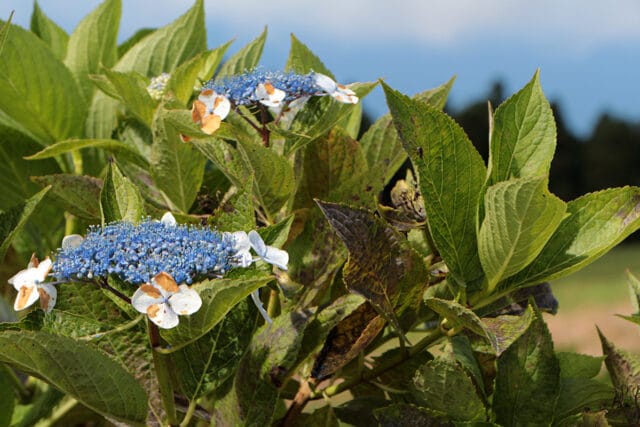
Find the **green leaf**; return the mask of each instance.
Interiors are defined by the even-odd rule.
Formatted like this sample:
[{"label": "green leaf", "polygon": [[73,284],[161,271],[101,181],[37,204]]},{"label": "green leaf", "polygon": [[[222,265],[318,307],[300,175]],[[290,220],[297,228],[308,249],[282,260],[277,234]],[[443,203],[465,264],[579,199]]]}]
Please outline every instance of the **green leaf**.
[{"label": "green leaf", "polygon": [[221,67],[216,77],[217,80],[229,76],[240,74],[253,69],[257,66],[263,50],[267,34],[267,29],[266,26],[261,35],[249,43],[236,53],[229,58]]},{"label": "green leaf", "polygon": [[132,158],[138,163],[146,164],[146,160],[138,151],[136,147],[131,144],[112,139],[70,139],[54,143],[46,147],[42,150],[24,158],[28,160],[37,160],[55,157],[59,155],[68,153],[85,148],[97,148],[106,150],[115,154],[121,154],[125,158]]},{"label": "green leaf", "polygon": [[534,320],[528,330],[506,351],[497,359],[497,370],[493,403],[497,423],[503,425],[547,425],[553,419],[555,403],[560,389],[560,368],[558,360],[555,356],[551,337],[540,313],[536,312]]},{"label": "green leaf", "polygon": [[182,319],[176,328],[161,331],[163,338],[175,348],[192,342],[199,338],[216,326],[234,306],[253,292],[273,280],[272,276],[263,272],[255,270],[246,270],[234,277],[207,280],[193,286],[199,293],[203,303],[201,308],[194,314]]},{"label": "green leaf", "polygon": [[536,72],[531,81],[522,89],[498,107],[493,117],[493,125],[490,137],[490,170],[489,185],[514,178],[532,178],[548,175],[556,144],[556,127],[551,108],[542,91],[539,79],[539,71]]},{"label": "green leaf", "polygon": [[147,90],[148,82],[145,77],[135,72],[130,72],[126,73],[102,69],[118,95],[118,99],[121,100],[131,114],[143,123],[150,127],[152,123],[157,103],[151,97]]},{"label": "green leaf", "polygon": [[69,39],[69,35],[59,26],[46,15],[39,6],[38,2],[34,2],[34,8],[31,16],[30,27],[31,31],[46,43],[54,54],[59,60],[64,60],[67,51],[67,47]]},{"label": "green leaf", "polygon": [[310,427],[339,427],[340,424],[333,409],[330,405],[326,405],[316,410],[304,418],[304,425]]},{"label": "green leaf", "polygon": [[244,187],[245,179],[252,175],[245,164],[243,157],[235,147],[221,139],[217,138],[207,138],[203,139],[195,139],[190,142],[206,157],[210,160],[221,170],[231,183],[240,188]]},{"label": "green leaf", "polygon": [[626,400],[633,401],[640,389],[640,358],[637,354],[633,354],[624,350],[616,348],[602,333],[598,327],[598,332],[605,358],[605,364],[617,393]]},{"label": "green leaf", "polygon": [[83,120],[87,110],[79,88],[71,73],[42,40],[33,34],[12,24],[7,39],[0,55],[0,63],[5,64],[0,71],[0,109],[9,119],[8,124],[30,136],[44,146],[51,142],[80,136],[83,131]]},{"label": "green leaf", "polygon": [[244,139],[238,143],[238,150],[244,160],[245,166],[254,176],[254,192],[260,204],[265,210],[270,219],[290,198],[295,189],[294,173],[291,164],[282,156],[273,150],[262,145],[254,141]]},{"label": "green leaf", "polygon": [[498,183],[488,188],[485,197],[485,216],[478,235],[478,248],[481,262],[487,277],[489,290],[494,289],[497,283],[519,272],[536,258],[564,218],[566,209],[566,204],[546,190],[547,181],[545,177],[514,179]]},{"label": "green leaf", "polygon": [[135,423],[143,423],[147,413],[147,396],[136,380],[118,364],[99,351],[77,342],[72,339],[40,332],[22,331],[0,331],[0,360],[10,364],[25,372],[38,376],[62,391],[70,395],[86,406],[106,416],[120,420]]},{"label": "green leaf", "polygon": [[483,318],[482,322],[485,330],[496,338],[497,347],[494,348],[496,355],[500,355],[514,343],[519,338],[525,333],[531,324],[535,316],[532,307],[528,306],[526,310],[520,315],[503,315],[492,318]]},{"label": "green leaf", "polygon": [[2,400],[0,398],[0,426],[10,426],[13,413],[16,401],[13,388],[13,384],[10,377],[13,373],[9,371],[10,368],[4,365],[0,365],[0,390],[3,390],[5,394]]},{"label": "green leaf", "polygon": [[335,77],[322,62],[319,57],[314,54],[306,45],[296,38],[294,34],[291,34],[291,45],[288,58],[285,67],[285,71],[294,72],[300,74],[305,74],[313,71],[319,73],[323,74],[335,80]]},{"label": "green leaf", "polygon": [[378,422],[381,427],[426,427],[446,425],[441,418],[437,417],[434,412],[426,408],[404,403],[397,403],[386,407],[374,409],[373,413]]},{"label": "green leaf", "polygon": [[294,215],[289,215],[282,220],[275,224],[260,228],[257,230],[260,235],[266,244],[272,246],[279,248],[285,245],[288,239],[291,228],[294,221]]},{"label": "green leaf", "polygon": [[106,0],[81,20],[69,39],[65,63],[75,76],[87,100],[91,98],[94,88],[88,75],[98,73],[101,68],[105,67],[110,68],[115,64],[118,58],[117,47],[117,38],[122,7],[121,0]]},{"label": "green leaf", "polygon": [[166,115],[164,109],[155,118],[153,127],[154,139],[151,149],[151,173],[157,186],[181,212],[188,212],[196,197],[203,180],[206,159],[202,155],[197,148],[190,144],[181,141],[178,129],[169,121],[165,119]]},{"label": "green leaf", "polygon": [[[204,23],[203,0],[196,0],[194,6],[183,15],[171,23],[157,30],[142,38],[125,53],[113,68],[116,72],[136,72],[146,77],[157,76],[164,72],[171,73],[180,64],[206,49],[206,35]],[[117,116],[118,102],[101,93],[96,93],[89,109],[89,115],[87,119],[87,136],[93,138],[110,138],[113,130],[117,123]]]},{"label": "green leaf", "polygon": [[628,269],[626,272],[627,277],[627,281],[630,293],[631,301],[634,313],[640,313],[640,280],[631,273]]},{"label": "green leaf", "polygon": [[209,221],[215,228],[221,231],[232,232],[242,230],[250,230],[255,228],[255,214],[252,200],[253,182],[252,175],[247,180],[245,185],[239,189],[236,193],[218,207]]},{"label": "green leaf", "polygon": [[554,418],[556,422],[564,419],[572,415],[581,413],[586,407],[591,412],[608,408],[614,400],[614,390],[610,385],[597,380],[585,378],[566,378],[562,377],[560,383],[560,391],[556,405]]},{"label": "green leaf", "polygon": [[202,81],[206,81],[210,79],[220,63],[231,42],[227,42],[219,47],[200,54],[179,66],[172,74],[167,86],[168,90],[182,105],[186,106],[194,91],[194,87]]},{"label": "green leaf", "polygon": [[559,352],[555,354],[559,361],[562,378],[583,378],[590,379],[595,377],[600,373],[604,357],[599,357],[576,353],[568,352]]},{"label": "green leaf", "polygon": [[485,401],[487,397],[484,385],[484,379],[481,367],[475,355],[469,339],[465,334],[459,334],[450,338],[450,343],[452,350],[452,354],[455,359],[466,371],[470,375],[474,382],[477,390]]},{"label": "green leaf", "polygon": [[308,146],[304,153],[304,164],[302,181],[299,185],[296,194],[295,207],[313,206],[313,198],[331,202],[339,202],[347,200],[356,205],[374,207],[376,193],[372,192],[368,181],[369,169],[359,143],[350,137],[342,130],[335,128],[325,137],[320,138]]},{"label": "green leaf", "polygon": [[100,201],[100,194],[102,187],[102,181],[94,177],[63,174],[58,174],[54,175],[38,176],[32,178],[33,181],[43,186],[50,186],[51,190],[50,195],[63,209],[78,217],[93,221],[99,220],[101,216],[99,205]]},{"label": "green leaf", "polygon": [[349,258],[343,272],[344,281],[349,291],[362,295],[382,314],[398,328],[395,313],[401,314],[406,308],[418,306],[422,292],[426,286],[428,274],[421,256],[410,248],[405,237],[368,211],[350,208],[344,205],[322,202],[317,202],[333,228],[343,241],[349,252]]},{"label": "green leaf", "polygon": [[0,260],[3,259],[9,246],[16,235],[25,225],[33,213],[35,209],[50,189],[48,186],[24,202],[6,211],[0,213]]},{"label": "green leaf", "polygon": [[144,215],[143,201],[138,190],[127,177],[124,177],[118,168],[114,163],[110,162],[100,195],[100,204],[102,225],[114,221],[128,221],[134,223],[138,223]]},{"label": "green leaf", "polygon": [[485,407],[476,392],[475,386],[464,370],[455,362],[442,358],[437,358],[428,362],[417,371],[414,378],[413,393],[420,405],[435,411],[447,414],[450,419],[461,421],[483,420],[485,416]]},{"label": "green leaf", "polygon": [[428,220],[428,225],[436,247],[449,269],[451,278],[461,285],[476,288],[483,275],[477,251],[477,240],[475,230],[477,210],[482,195],[483,185],[486,169],[481,158],[461,128],[449,117],[435,108],[419,101],[414,101],[392,89],[383,82],[383,87],[396,129],[418,175],[422,195],[427,202],[425,206]]},{"label": "green leaf", "polygon": [[[286,135],[285,154],[290,154],[312,142],[316,139],[324,135],[352,112],[355,106],[350,104],[344,104],[337,101],[330,97],[312,97],[305,105],[305,106],[296,116],[289,130],[285,132],[280,132]],[[355,83],[349,86],[361,100],[363,98],[374,89],[378,82],[374,83]],[[279,132],[279,128],[274,128],[274,132]]]},{"label": "green leaf", "polygon": [[0,175],[0,210],[6,210],[25,200],[42,188],[30,181],[30,176],[59,173],[60,169],[57,163],[53,160],[28,161],[23,158],[42,148],[35,141],[14,130],[0,126],[0,163],[3,169]]},{"label": "green leaf", "polygon": [[280,390],[287,377],[293,374],[290,370],[296,360],[304,332],[309,322],[311,313],[306,311],[293,311],[276,317],[271,325],[264,325],[256,331],[236,373],[232,388],[222,402],[216,402],[216,408],[215,419],[221,425],[271,425],[276,411]]},{"label": "green leaf", "polygon": [[123,42],[118,46],[118,58],[122,57],[123,55],[140,41],[144,38],[150,34],[154,33],[157,30],[154,28],[143,28],[138,30],[131,36]]},{"label": "green leaf", "polygon": [[[384,188],[407,158],[407,153],[402,148],[402,144],[392,120],[391,114],[386,114],[373,123],[361,138],[360,144],[367,159],[371,175],[370,180],[373,187],[372,193],[376,194]],[[438,87],[416,95],[415,100],[424,102],[438,109],[443,108],[456,77],[452,77],[449,81]]]},{"label": "green leaf", "polygon": [[245,299],[237,305],[210,331],[193,343],[172,354],[172,358],[176,368],[176,376],[182,392],[190,401],[209,393],[219,387],[230,377],[234,374],[240,360],[249,344],[252,333],[255,326],[256,314],[251,308],[249,300]]},{"label": "green leaf", "polygon": [[498,285],[498,290],[511,289],[529,284],[535,284],[561,277],[580,269],[600,257],[640,227],[640,187],[623,187],[605,190],[585,195],[567,204],[567,216],[562,222],[537,258],[522,271]]}]

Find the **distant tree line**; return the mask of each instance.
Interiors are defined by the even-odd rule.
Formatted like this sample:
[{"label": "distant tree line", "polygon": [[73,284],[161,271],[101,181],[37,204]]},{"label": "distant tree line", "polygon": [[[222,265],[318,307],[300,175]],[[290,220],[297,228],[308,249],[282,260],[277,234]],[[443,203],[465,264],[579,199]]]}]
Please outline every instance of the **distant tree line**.
[{"label": "distant tree line", "polygon": [[[594,124],[590,135],[585,138],[578,137],[567,128],[563,115],[558,104],[552,103],[557,130],[557,146],[551,169],[550,190],[565,201],[571,200],[585,193],[616,186],[633,185],[640,185],[640,122],[631,122],[606,113],[602,114]],[[471,103],[462,109],[454,111],[447,111],[465,130],[485,160],[488,155],[488,113],[487,100]],[[503,100],[503,85],[499,82],[495,82],[487,98],[495,109]],[[640,235],[636,233],[633,240],[640,240]]]}]

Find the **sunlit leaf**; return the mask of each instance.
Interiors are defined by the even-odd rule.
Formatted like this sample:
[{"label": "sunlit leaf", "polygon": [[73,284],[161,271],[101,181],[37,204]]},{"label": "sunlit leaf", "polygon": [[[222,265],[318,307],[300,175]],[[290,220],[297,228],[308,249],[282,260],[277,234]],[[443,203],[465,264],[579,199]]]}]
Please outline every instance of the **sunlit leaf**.
[{"label": "sunlit leaf", "polygon": [[140,424],[147,418],[147,395],[131,375],[126,372],[121,366],[102,353],[72,339],[40,332],[20,331],[0,331],[0,360],[28,373],[38,376],[97,412],[116,419]]},{"label": "sunlit leaf", "polygon": [[59,60],[64,60],[66,54],[69,35],[59,26],[46,15],[39,6],[38,2],[34,2],[34,8],[31,16],[30,25],[31,31],[44,41]]},{"label": "sunlit leaf", "polygon": [[257,66],[263,50],[267,34],[267,29],[266,27],[260,35],[237,52],[224,62],[217,75],[216,79],[239,74],[253,69]]},{"label": "sunlit leaf", "polygon": [[93,86],[88,76],[99,72],[102,67],[112,67],[117,61],[117,38],[122,7],[121,0],[107,0],[102,3],[89,14],[83,18],[69,38],[65,63],[75,76],[84,93],[85,99],[89,100],[94,90]]},{"label": "sunlit leaf", "polygon": [[120,221],[125,220],[133,223],[137,223],[141,220],[144,213],[144,209],[142,199],[138,190],[127,177],[123,176],[117,166],[110,162],[100,195],[100,204],[102,223],[105,224],[114,221]]},{"label": "sunlit leaf", "polygon": [[482,265],[487,277],[489,289],[493,289],[497,283],[519,272],[535,259],[565,216],[566,204],[546,190],[547,180],[543,177],[527,179],[514,179],[498,183],[488,188],[485,195],[485,216],[478,235],[478,249]]},{"label": "sunlit leaf", "polygon": [[493,125],[490,137],[490,184],[508,180],[512,178],[533,178],[548,175],[556,144],[556,128],[552,110],[541,89],[539,78],[539,71],[537,71],[530,82],[522,89],[503,103],[497,108],[493,117]]},{"label": "sunlit leaf", "polygon": [[451,278],[463,286],[474,288],[478,287],[483,275],[477,251],[477,240],[475,230],[477,209],[481,199],[486,168],[481,158],[462,129],[449,117],[434,107],[419,101],[412,100],[382,83],[398,134],[419,176],[419,185],[424,198],[429,228],[437,249],[449,268]]}]

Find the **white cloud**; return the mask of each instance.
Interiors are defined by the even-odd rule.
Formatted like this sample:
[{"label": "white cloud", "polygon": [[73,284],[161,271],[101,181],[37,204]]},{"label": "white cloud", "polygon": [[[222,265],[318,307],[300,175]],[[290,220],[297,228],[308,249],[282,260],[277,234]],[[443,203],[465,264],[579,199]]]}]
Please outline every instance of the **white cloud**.
[{"label": "white cloud", "polygon": [[[448,47],[479,40],[499,40],[504,39],[556,47],[560,46],[583,50],[609,43],[640,42],[640,3],[636,0],[617,0],[613,3],[599,0],[549,0],[527,1],[499,0],[336,0],[280,0],[276,1],[252,0],[205,0],[208,31],[214,32],[217,24],[224,23],[226,27],[237,28],[236,34],[256,33],[266,24],[272,32],[303,32],[307,35],[316,35],[332,41],[350,40],[358,42],[405,41],[409,40],[427,45]],[[191,3],[183,0],[164,0],[158,3],[147,0],[124,0],[123,5],[122,29],[125,36],[142,27],[164,25],[185,11]],[[68,30],[72,29],[82,17],[98,4],[99,0],[41,0],[40,4],[47,14]],[[15,9],[18,14],[16,21],[27,26],[32,5],[24,0],[4,0],[0,8],[0,16],[8,16],[8,11]]]}]

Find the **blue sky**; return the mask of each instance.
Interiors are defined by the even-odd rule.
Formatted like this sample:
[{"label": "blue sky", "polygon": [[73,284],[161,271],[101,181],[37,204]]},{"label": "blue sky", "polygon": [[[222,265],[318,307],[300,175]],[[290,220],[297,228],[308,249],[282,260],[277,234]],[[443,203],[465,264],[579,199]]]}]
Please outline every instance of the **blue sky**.
[{"label": "blue sky", "polygon": [[[262,63],[268,69],[280,69],[288,54],[289,34],[293,33],[319,55],[341,82],[370,81],[382,77],[392,86],[410,95],[440,84],[455,74],[457,78],[450,99],[454,109],[472,100],[484,99],[491,83],[498,78],[505,82],[506,94],[511,94],[527,82],[539,67],[543,88],[548,98],[558,102],[571,129],[585,136],[600,113],[606,110],[626,119],[640,120],[640,3],[636,0],[555,0],[520,1],[498,0],[330,0],[285,0],[268,2],[263,0],[205,0],[208,40],[211,48],[235,37],[233,52],[257,36],[266,24],[269,28],[269,36]],[[125,39],[139,28],[161,26],[171,21],[190,7],[191,2],[182,0],[124,0],[120,40]],[[39,4],[46,14],[69,32],[100,0],[41,0]],[[33,3],[23,0],[3,0],[0,6],[0,17],[6,19],[12,9],[16,11],[14,22],[27,27]],[[376,116],[385,113],[384,97],[379,89],[363,101],[365,108]]]}]

